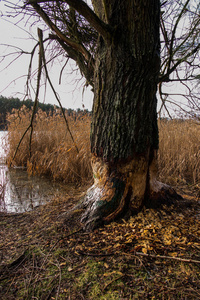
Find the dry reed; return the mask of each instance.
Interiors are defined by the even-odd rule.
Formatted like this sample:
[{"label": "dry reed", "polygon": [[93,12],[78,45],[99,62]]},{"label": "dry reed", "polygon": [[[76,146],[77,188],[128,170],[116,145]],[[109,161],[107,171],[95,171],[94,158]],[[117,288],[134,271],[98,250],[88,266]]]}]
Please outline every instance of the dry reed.
[{"label": "dry reed", "polygon": [[[66,125],[61,115],[55,113],[51,116],[47,116],[45,112],[38,111],[34,124],[34,132],[32,142],[32,156],[29,158],[29,134],[26,135],[20,146],[20,148],[15,159],[14,164],[18,166],[26,166],[29,174],[36,174],[49,176],[55,180],[59,180],[68,183],[84,184],[92,179],[92,173],[90,161],[90,147],[89,143],[90,121],[90,117],[81,115],[75,120],[74,116],[67,117],[71,131],[79,150],[78,154],[75,147],[66,128]],[[158,156],[159,176],[161,181],[173,184],[183,183],[198,184],[200,181],[200,123],[193,120],[175,120],[169,121],[163,120],[159,121],[160,145]],[[27,108],[23,107],[20,112],[15,111],[8,117],[9,123],[9,136],[10,150],[8,158],[8,163],[10,163],[18,143],[23,133],[29,124],[31,112]]]},{"label": "dry reed", "polygon": [[[89,117],[82,115],[75,119],[73,116],[67,117],[70,129],[74,138],[75,142],[78,147],[79,153],[77,151],[68,131],[62,115],[59,113],[54,112],[53,116],[48,116],[44,111],[39,110],[35,117],[34,126],[34,130],[32,138],[31,157],[29,157],[29,142],[30,132],[27,133],[21,144],[14,161],[12,163],[17,166],[26,166],[29,174],[47,175],[53,179],[69,183],[84,184],[88,182],[92,177],[92,173],[90,161],[90,146],[89,142],[90,122]],[[11,163],[13,155],[23,133],[26,129],[30,121],[30,111],[24,107],[20,112],[16,111],[8,117],[9,125],[8,129],[9,135],[10,153],[9,151],[8,163]]]},{"label": "dry reed", "polygon": [[182,183],[195,184],[200,183],[200,122],[193,120],[163,120],[159,121],[160,143],[158,155],[158,159],[159,173],[161,180],[166,181],[172,184]]}]

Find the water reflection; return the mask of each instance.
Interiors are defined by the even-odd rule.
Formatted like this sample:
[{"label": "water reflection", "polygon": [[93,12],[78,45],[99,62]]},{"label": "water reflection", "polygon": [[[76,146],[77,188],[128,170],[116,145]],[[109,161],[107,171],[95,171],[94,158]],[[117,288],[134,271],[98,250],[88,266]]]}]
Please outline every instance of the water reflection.
[{"label": "water reflection", "polygon": [[5,131],[0,131],[0,165],[4,164],[5,163],[6,151],[6,146],[7,136],[7,132]]},{"label": "water reflection", "polygon": [[15,212],[19,213],[31,210],[36,207],[45,203],[50,200],[55,193],[55,187],[53,187],[51,183],[47,180],[35,177],[28,177],[26,170],[14,169],[8,169],[8,167],[4,165],[5,166],[0,166],[0,175],[2,184],[2,197],[1,195],[2,200],[0,204],[0,211],[9,212]]},{"label": "water reflection", "polygon": [[43,178],[35,177],[29,177],[26,171],[20,168],[10,169],[6,166],[5,161],[6,150],[4,148],[5,144],[5,140],[6,132],[0,132],[0,212],[12,212],[19,213],[31,210],[35,207],[44,204],[52,199],[52,198],[58,191],[59,187],[53,184],[48,180]]}]

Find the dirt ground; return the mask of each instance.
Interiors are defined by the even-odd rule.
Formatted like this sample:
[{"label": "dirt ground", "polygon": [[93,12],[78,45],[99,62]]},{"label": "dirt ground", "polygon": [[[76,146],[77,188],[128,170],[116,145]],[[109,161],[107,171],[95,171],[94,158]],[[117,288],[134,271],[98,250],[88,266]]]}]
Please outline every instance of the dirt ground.
[{"label": "dirt ground", "polygon": [[0,214],[0,299],[36,299],[40,300],[47,299],[129,299],[200,299],[200,196],[198,188],[184,186],[175,188],[184,197],[177,205],[165,206],[155,209],[145,208],[138,214],[132,217],[127,221],[114,222],[89,233],[83,231],[81,225],[77,222],[76,213],[70,221],[66,221],[66,213],[79,201],[82,190],[77,190],[74,197],[67,196],[58,198],[44,206],[23,214]]}]

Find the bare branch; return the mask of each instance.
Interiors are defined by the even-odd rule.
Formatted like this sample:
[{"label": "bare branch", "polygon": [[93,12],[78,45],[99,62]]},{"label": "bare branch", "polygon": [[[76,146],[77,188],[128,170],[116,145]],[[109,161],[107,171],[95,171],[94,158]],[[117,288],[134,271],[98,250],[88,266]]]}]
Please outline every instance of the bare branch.
[{"label": "bare branch", "polygon": [[64,50],[67,52],[68,56],[76,62],[80,70],[81,74],[83,74],[86,79],[87,83],[88,84],[89,84],[93,87],[94,85],[93,80],[94,68],[93,59],[92,61],[88,61],[86,65],[84,57],[80,53],[68,46],[60,39],[57,36],[51,35],[50,36],[51,39],[56,39]]},{"label": "bare branch", "polygon": [[72,134],[70,129],[69,126],[68,122],[66,118],[65,113],[59,98],[50,79],[46,65],[45,53],[44,50],[42,38],[42,30],[40,29],[37,30],[40,32],[40,39],[41,55],[47,79],[54,94],[56,99],[58,102],[61,109],[62,114],[66,124],[66,126],[72,140],[77,151],[78,154],[79,152],[79,151]]},{"label": "bare branch", "polygon": [[[87,20],[91,25],[91,26],[95,28],[98,32],[105,40],[106,41],[110,43],[112,35],[113,30],[112,29],[109,25],[103,22],[94,12],[84,1],[80,0],[64,0],[60,2],[65,2],[70,6],[73,8]],[[50,2],[51,1],[43,0],[30,0],[25,4],[31,4],[32,6],[37,4],[40,3]],[[52,0],[52,2],[56,2],[54,1]]]},{"label": "bare branch", "polygon": [[[32,3],[32,6],[35,10],[41,17],[45,22],[51,30],[53,30],[60,39],[70,47],[71,47],[82,54],[85,58],[88,62],[89,61],[93,60],[90,53],[87,50],[82,44],[77,43],[66,37],[51,20],[41,7],[38,4]],[[38,1],[33,1],[36,2]]]},{"label": "bare branch", "polygon": [[[31,158],[31,147],[33,128],[33,123],[37,107],[38,101],[39,92],[40,86],[41,75],[42,69],[42,50],[41,45],[42,35],[42,31],[38,30],[39,44],[40,45],[39,50],[38,70],[37,83],[35,98],[34,103],[34,104],[31,118],[30,123],[22,136],[18,144],[13,157],[12,161],[15,159],[17,153],[21,143],[27,132],[31,129],[29,140],[29,155]],[[12,162],[10,163],[12,164]]]},{"label": "bare branch", "polygon": [[169,75],[174,71],[175,71],[178,66],[182,63],[187,61],[187,59],[197,52],[200,48],[200,44],[199,44],[193,49],[192,50],[192,51],[188,53],[183,57],[178,60],[174,65],[173,67],[168,70],[166,74],[165,74],[159,78],[159,82],[168,82],[169,80]]},{"label": "bare branch", "polygon": [[169,51],[169,56],[168,67],[167,72],[168,74],[170,70],[170,66],[173,58],[173,48],[175,36],[177,28],[178,25],[183,15],[186,11],[186,8],[188,4],[190,1],[191,0],[187,0],[180,13],[181,14],[179,14],[174,27],[172,33],[171,41]]}]

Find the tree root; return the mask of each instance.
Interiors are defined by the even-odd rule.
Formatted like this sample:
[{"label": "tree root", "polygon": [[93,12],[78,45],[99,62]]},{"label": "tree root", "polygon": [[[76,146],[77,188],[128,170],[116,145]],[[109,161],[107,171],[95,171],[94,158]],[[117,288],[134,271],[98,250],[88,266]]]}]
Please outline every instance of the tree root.
[{"label": "tree root", "polygon": [[153,184],[151,182],[150,188],[150,192],[148,189],[148,193],[146,197],[145,198],[145,203],[144,203],[146,207],[157,208],[164,205],[171,206],[171,205],[175,205],[181,200],[183,200],[182,196],[178,194],[175,190],[175,189],[168,185],[155,180]]},{"label": "tree root", "polygon": [[114,167],[106,163],[100,158],[93,157],[92,163],[94,178],[94,185],[88,190],[81,203],[76,206],[67,216],[71,219],[70,223],[79,220],[84,230],[91,231],[121,217],[127,218],[141,210],[143,206],[157,208],[164,204],[169,206],[175,203],[182,198],[173,188],[156,180],[157,169],[155,161],[153,160],[149,169],[148,162],[145,156],[137,156],[129,162],[125,164],[119,164]]}]

